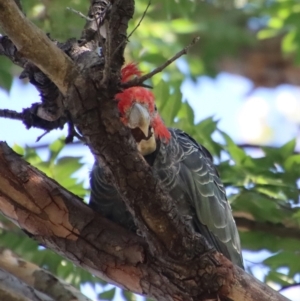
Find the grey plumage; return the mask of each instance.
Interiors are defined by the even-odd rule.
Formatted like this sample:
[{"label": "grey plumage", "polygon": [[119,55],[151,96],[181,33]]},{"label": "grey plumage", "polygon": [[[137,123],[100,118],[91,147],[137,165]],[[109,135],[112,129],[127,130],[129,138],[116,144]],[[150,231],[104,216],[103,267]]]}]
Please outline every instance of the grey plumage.
[{"label": "grey plumage", "polygon": [[[234,263],[243,268],[243,263],[239,237],[235,222],[233,218],[230,206],[226,198],[225,190],[216,170],[212,162],[212,157],[208,151],[187,134],[180,130],[170,128],[171,138],[169,143],[160,142],[158,145],[159,149],[153,154],[146,156],[145,158],[175,201],[182,215],[191,216],[194,229],[205,237],[211,246],[223,254]],[[136,229],[132,218],[116,189],[105,181],[103,171],[99,165],[95,163],[91,175],[91,191],[90,206],[111,220],[131,230]]]}]

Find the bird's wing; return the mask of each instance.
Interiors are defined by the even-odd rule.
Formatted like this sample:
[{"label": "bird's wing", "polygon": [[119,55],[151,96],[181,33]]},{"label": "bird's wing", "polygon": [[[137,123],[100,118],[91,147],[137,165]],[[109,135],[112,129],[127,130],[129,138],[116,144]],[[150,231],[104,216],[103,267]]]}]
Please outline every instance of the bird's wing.
[{"label": "bird's wing", "polygon": [[[189,203],[196,210],[196,219],[195,217],[196,228],[216,249],[230,259],[236,264],[243,267],[239,235],[232,215],[231,208],[227,200],[225,191],[217,172],[212,162],[212,158],[210,154],[204,147],[199,145],[196,141],[187,134],[179,130],[170,130],[173,138],[169,148],[173,148],[169,157],[173,161],[168,170],[169,184],[173,187],[178,186],[184,191]],[[179,195],[177,190],[173,197]],[[169,192],[172,194],[172,187]]]},{"label": "bird's wing", "polygon": [[107,218],[117,223],[130,230],[134,230],[136,228],[132,217],[127,208],[120,195],[116,189],[113,185],[107,182],[104,172],[103,168],[96,162],[93,167],[90,177],[90,182],[91,192],[90,199],[89,203],[90,207],[99,212]]}]

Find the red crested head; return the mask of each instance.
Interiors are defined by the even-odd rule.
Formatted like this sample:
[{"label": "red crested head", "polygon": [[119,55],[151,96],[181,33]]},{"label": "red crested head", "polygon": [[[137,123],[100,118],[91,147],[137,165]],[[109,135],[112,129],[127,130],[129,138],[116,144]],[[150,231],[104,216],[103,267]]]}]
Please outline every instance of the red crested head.
[{"label": "red crested head", "polygon": [[[134,128],[130,121],[134,120],[134,124],[139,127],[137,120],[136,114],[130,114],[133,112],[132,108],[139,104],[139,111],[143,110],[143,116],[147,115],[149,116],[143,118],[149,118],[149,128],[152,127],[155,137],[163,140],[167,143],[170,139],[171,135],[167,128],[164,124],[156,109],[155,104],[155,98],[153,93],[149,90],[143,87],[136,86],[138,87],[131,87],[116,95],[116,100],[118,100],[118,108],[121,115],[121,119],[124,124],[129,127]],[[122,83],[126,82],[132,79],[136,76],[138,77],[142,74],[135,63],[130,63],[124,67],[121,71],[122,79],[121,78]],[[140,123],[141,118],[139,118]]]}]

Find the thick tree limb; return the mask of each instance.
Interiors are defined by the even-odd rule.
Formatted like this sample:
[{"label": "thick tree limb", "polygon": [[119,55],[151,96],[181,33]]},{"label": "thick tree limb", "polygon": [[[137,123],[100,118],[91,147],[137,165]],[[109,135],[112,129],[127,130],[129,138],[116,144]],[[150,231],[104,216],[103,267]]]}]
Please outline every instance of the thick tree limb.
[{"label": "thick tree limb", "polygon": [[48,76],[53,81],[64,95],[67,91],[67,87],[71,84],[73,77],[76,73],[76,70],[71,60],[57,47],[53,43],[42,31],[37,28],[27,19],[25,17],[13,0],[0,0],[0,25],[12,41],[17,48],[21,55],[29,60]]},{"label": "thick tree limb", "polygon": [[30,287],[46,295],[54,300],[73,301],[92,301],[86,297],[79,291],[75,288],[61,280],[57,278],[48,271],[45,270],[30,262],[26,261],[18,256],[8,249],[0,249],[0,269],[4,270],[12,275],[18,279],[22,281]]},{"label": "thick tree limb", "polygon": [[33,289],[29,286],[24,283],[14,276],[8,273],[0,268],[0,300],[7,301],[55,301],[55,300]]},{"label": "thick tree limb", "polygon": [[299,228],[287,227],[281,224],[277,224],[265,222],[261,222],[242,217],[241,217],[238,212],[234,217],[239,230],[244,231],[256,231],[268,233],[272,235],[284,238],[291,238],[299,240],[300,234],[300,230]]}]

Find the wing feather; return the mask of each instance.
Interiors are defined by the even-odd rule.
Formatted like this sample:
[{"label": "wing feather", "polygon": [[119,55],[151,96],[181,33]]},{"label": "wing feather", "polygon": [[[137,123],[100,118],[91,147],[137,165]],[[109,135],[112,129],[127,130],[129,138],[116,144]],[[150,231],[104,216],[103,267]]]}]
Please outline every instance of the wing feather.
[{"label": "wing feather", "polygon": [[[160,178],[169,191],[171,195],[177,202],[182,210],[182,214],[187,214],[195,212],[194,217],[194,221],[196,225],[196,230],[206,237],[209,243],[239,266],[243,267],[240,243],[238,232],[232,214],[230,205],[227,200],[225,191],[218,174],[213,164],[211,156],[207,150],[187,134],[182,131],[174,129],[169,129],[172,135],[171,142],[167,145],[162,145],[161,150],[154,165],[157,169]],[[164,158],[162,161],[160,157]]]}]

